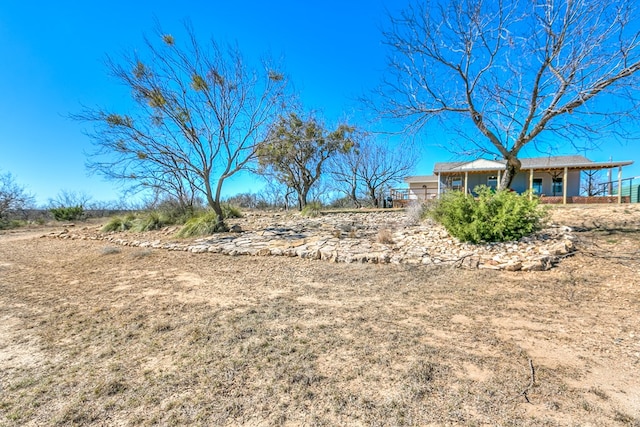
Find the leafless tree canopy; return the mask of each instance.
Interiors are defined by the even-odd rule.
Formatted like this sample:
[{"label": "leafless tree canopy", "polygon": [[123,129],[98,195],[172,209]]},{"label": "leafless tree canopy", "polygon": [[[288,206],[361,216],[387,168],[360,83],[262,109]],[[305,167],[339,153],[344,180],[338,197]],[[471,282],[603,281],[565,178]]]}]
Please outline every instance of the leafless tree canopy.
[{"label": "leafless tree canopy", "polygon": [[351,201],[357,207],[361,206],[363,199],[375,207],[383,190],[393,185],[401,183],[404,178],[411,173],[416,164],[417,158],[408,144],[398,144],[393,146],[386,141],[374,138],[369,135],[362,135],[357,145],[350,151],[333,159],[330,166],[332,177],[338,187]]},{"label": "leafless tree canopy", "polygon": [[0,230],[2,227],[4,222],[9,219],[12,214],[33,207],[35,201],[33,196],[26,191],[24,187],[18,184],[11,173],[8,172],[0,174]]},{"label": "leafless tree canopy", "polygon": [[640,25],[634,0],[607,2],[596,0],[436,0],[418,2],[391,20],[391,25],[383,35],[391,50],[389,71],[378,93],[383,101],[377,109],[384,116],[403,120],[413,131],[421,129],[430,118],[440,116],[454,126],[466,126],[467,151],[491,153],[507,160],[508,165],[501,184],[507,187],[519,167],[518,154],[525,145],[542,141],[576,142],[593,136],[605,128],[621,123],[626,114],[633,112],[638,96],[638,71],[640,67]]},{"label": "leafless tree canopy", "polygon": [[97,150],[89,167],[109,177],[161,190],[187,204],[192,203],[201,195],[221,217],[220,199],[222,186],[225,180],[244,168],[255,156],[257,144],[264,139],[271,123],[278,115],[285,101],[287,83],[283,75],[265,61],[261,69],[252,69],[247,64],[236,46],[221,46],[214,41],[203,45],[197,40],[193,30],[187,25],[186,40],[180,40],[159,30],[153,40],[147,40],[143,54],[137,51],[118,60],[109,59],[107,63],[109,70],[116,79],[132,91],[134,106],[130,112],[116,112],[103,109],[91,109],[76,117],[94,124],[91,134]]}]

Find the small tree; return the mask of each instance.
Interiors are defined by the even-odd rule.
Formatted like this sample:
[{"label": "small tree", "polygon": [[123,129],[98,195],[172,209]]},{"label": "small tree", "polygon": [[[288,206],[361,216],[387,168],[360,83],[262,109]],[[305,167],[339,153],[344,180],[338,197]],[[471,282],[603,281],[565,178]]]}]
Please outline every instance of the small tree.
[{"label": "small tree", "polygon": [[606,183],[602,178],[601,173],[602,175],[602,170],[585,170],[587,171],[582,171],[583,177],[581,181],[581,192],[587,196],[599,196],[605,194],[606,190]]},{"label": "small tree", "polygon": [[64,207],[79,206],[86,209],[88,203],[92,200],[92,196],[82,191],[60,190],[54,198],[49,198],[49,208],[59,208]]},{"label": "small tree", "polygon": [[127,182],[139,187],[156,189],[188,205],[197,199],[196,194],[203,196],[222,223],[221,191],[226,180],[246,167],[255,157],[258,142],[263,140],[285,101],[287,83],[285,77],[266,61],[259,70],[249,67],[236,46],[222,46],[214,41],[208,44],[200,44],[191,27],[186,26],[186,41],[180,44],[172,35],[157,31],[158,42],[145,39],[145,49],[126,55],[119,61],[108,59],[107,64],[110,72],[118,81],[131,90],[134,106],[130,112],[90,109],[74,117],[95,124],[90,134],[96,146],[89,168],[110,178]]},{"label": "small tree", "polygon": [[25,188],[17,183],[11,173],[8,172],[0,175],[0,227],[7,223],[11,217],[13,215],[28,208],[34,204],[34,197],[30,194],[26,192]]},{"label": "small tree", "polygon": [[324,127],[314,118],[302,119],[295,112],[286,117],[282,117],[271,130],[268,137],[258,148],[259,173],[268,175],[295,191],[298,197],[298,207],[301,211],[307,203],[307,199],[310,191],[320,178],[326,161],[337,153],[346,153],[352,148],[353,143],[350,137],[353,131],[352,127],[345,125],[340,125],[334,132],[327,132]]},{"label": "small tree", "polygon": [[371,205],[378,206],[378,201],[384,189],[401,182],[403,178],[407,176],[415,166],[418,157],[412,153],[411,147],[407,144],[401,143],[394,145],[367,135],[363,135],[353,149],[346,153],[334,157],[331,161],[331,175],[339,190],[347,196],[357,208],[362,205],[361,197],[366,198]]}]

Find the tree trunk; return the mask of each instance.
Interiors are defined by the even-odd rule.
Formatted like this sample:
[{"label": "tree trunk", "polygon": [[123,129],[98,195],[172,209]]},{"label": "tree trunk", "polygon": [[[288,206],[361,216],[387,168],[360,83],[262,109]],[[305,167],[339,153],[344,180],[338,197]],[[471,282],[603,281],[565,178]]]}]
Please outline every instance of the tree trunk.
[{"label": "tree trunk", "polygon": [[499,185],[499,190],[507,189],[511,187],[512,182],[516,175],[520,170],[521,166],[521,162],[516,156],[511,156],[506,159],[507,163]]},{"label": "tree trunk", "polygon": [[214,197],[210,182],[207,178],[205,181],[205,187],[207,195],[207,201],[209,205],[214,211],[217,217],[217,227],[219,231],[223,231],[227,229],[226,225],[224,222],[223,214],[220,201],[220,195],[222,184],[222,178],[218,182],[215,197]]},{"label": "tree trunk", "polygon": [[354,205],[356,208],[360,208],[361,206],[357,198],[356,188],[355,184],[353,187],[352,185],[350,196]]},{"label": "tree trunk", "polygon": [[369,197],[373,206],[377,208],[379,203],[378,199],[376,196],[376,189],[371,187],[368,188]]},{"label": "tree trunk", "polygon": [[307,204],[307,198],[308,190],[302,190],[298,192],[298,203],[299,211],[303,211],[302,210]]},{"label": "tree trunk", "polygon": [[361,206],[360,202],[358,201],[357,194],[357,182],[354,176],[352,180],[350,183],[350,191],[349,196],[351,199],[353,203],[356,208],[360,208]]}]

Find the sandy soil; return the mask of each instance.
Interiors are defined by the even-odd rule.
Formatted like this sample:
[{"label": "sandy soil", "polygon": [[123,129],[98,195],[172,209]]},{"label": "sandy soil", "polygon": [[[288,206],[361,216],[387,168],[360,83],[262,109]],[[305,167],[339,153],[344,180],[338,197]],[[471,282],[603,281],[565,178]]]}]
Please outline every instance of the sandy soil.
[{"label": "sandy soil", "polygon": [[640,426],[640,209],[632,206],[554,208],[554,221],[577,227],[578,252],[550,271],[529,273],[388,265],[339,264],[278,257],[231,257],[112,246],[100,241],[40,238],[48,229],[22,230],[0,234],[0,425],[511,425]]}]

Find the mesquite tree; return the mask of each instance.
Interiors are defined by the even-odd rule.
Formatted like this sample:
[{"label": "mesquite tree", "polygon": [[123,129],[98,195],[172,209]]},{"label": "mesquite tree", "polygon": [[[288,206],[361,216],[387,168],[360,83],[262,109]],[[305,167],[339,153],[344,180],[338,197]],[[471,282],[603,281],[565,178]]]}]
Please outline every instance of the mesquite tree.
[{"label": "mesquite tree", "polygon": [[623,119],[636,110],[640,64],[640,39],[636,0],[605,2],[594,0],[435,0],[417,2],[398,16],[392,17],[390,26],[384,33],[386,43],[390,48],[389,72],[376,94],[384,101],[375,105],[382,115],[404,120],[413,130],[420,130],[431,117],[440,117],[444,126],[464,136],[465,147],[507,160],[500,187],[507,188],[520,167],[519,154],[526,145],[574,143],[584,141],[613,126],[630,122]]},{"label": "mesquite tree", "polygon": [[75,117],[94,123],[93,131],[89,132],[97,148],[89,167],[111,178],[162,191],[185,203],[194,203],[194,194],[202,196],[222,221],[221,192],[225,180],[246,167],[255,157],[258,143],[265,138],[272,123],[278,116],[287,95],[285,76],[265,62],[257,69],[250,68],[235,45],[222,46],[215,42],[199,43],[191,27],[187,25],[184,43],[158,29],[155,40],[145,39],[145,49],[125,56],[117,61],[110,59],[106,62],[110,72],[118,81],[131,90],[134,106],[127,112],[98,109],[89,109]]},{"label": "mesquite tree", "polygon": [[259,165],[259,173],[270,176],[295,191],[298,197],[298,207],[301,211],[306,205],[309,192],[322,176],[324,166],[326,161],[336,154],[348,152],[354,146],[350,136],[355,129],[347,125],[339,125],[335,131],[328,132],[323,125],[314,118],[303,119],[294,112],[285,117],[281,117],[277,124],[271,130],[269,136],[260,146],[258,153]]}]

